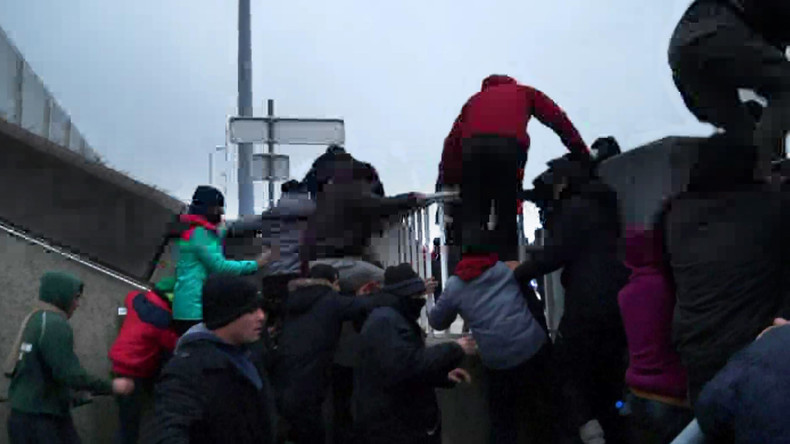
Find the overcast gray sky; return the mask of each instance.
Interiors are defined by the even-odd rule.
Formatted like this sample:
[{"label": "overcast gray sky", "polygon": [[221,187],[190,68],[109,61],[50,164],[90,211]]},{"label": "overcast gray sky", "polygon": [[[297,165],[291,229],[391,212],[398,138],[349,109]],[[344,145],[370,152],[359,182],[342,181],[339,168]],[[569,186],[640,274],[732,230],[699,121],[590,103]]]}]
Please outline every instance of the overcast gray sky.
[{"label": "overcast gray sky", "polygon": [[[535,1],[401,0],[396,2],[291,0],[278,2],[253,0],[253,92],[256,113],[263,114],[265,99],[275,98],[277,115],[293,117],[340,117],[346,120],[347,149],[356,157],[376,165],[389,195],[412,190],[432,192],[444,138],[464,101],[479,88],[482,78],[491,73],[505,73],[544,91],[564,108],[589,145],[599,136],[614,135],[625,149],[671,134],[708,134],[711,129],[698,123],[685,108],[672,83],[666,60],[666,46],[674,25],[690,1],[576,0]],[[226,118],[236,109],[237,2],[230,0],[0,0],[0,24],[91,144],[115,167],[186,200],[196,185],[208,181],[208,151],[224,143]],[[545,168],[545,162],[566,152],[556,136],[534,120],[528,129],[533,139],[525,178],[530,181]],[[322,147],[282,147],[291,157],[291,174],[300,179]],[[257,206],[264,205],[264,186],[258,186]],[[235,212],[235,191],[229,197],[229,213]]]}]

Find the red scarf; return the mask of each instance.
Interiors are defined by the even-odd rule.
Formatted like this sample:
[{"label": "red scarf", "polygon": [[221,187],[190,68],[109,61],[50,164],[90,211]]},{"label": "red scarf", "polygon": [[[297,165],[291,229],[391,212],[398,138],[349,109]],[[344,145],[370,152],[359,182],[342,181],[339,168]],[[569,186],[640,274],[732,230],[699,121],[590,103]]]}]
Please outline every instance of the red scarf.
[{"label": "red scarf", "polygon": [[462,280],[467,282],[478,277],[498,262],[498,254],[494,253],[488,254],[469,254],[464,256],[455,269],[455,274]]}]

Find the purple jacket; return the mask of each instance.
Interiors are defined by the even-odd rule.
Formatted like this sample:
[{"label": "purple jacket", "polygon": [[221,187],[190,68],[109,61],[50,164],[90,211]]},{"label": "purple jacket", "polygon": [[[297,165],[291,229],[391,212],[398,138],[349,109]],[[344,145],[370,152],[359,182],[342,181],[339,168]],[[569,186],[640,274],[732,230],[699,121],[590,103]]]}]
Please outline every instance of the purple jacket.
[{"label": "purple jacket", "polygon": [[618,299],[627,338],[630,357],[630,363],[626,375],[626,384],[635,389],[658,395],[680,399],[687,398],[687,377],[679,356],[672,345],[671,338],[671,329],[675,300],[675,296],[663,272],[660,241],[651,230],[630,227],[625,231],[626,249],[626,258],[625,263],[632,271],[628,282],[619,293]]}]

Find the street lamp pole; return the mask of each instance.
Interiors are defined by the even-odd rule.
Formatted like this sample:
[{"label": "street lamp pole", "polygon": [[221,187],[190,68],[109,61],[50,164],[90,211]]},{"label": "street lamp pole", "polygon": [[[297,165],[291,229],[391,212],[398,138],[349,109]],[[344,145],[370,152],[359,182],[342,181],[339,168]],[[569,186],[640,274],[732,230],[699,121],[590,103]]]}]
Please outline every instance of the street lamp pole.
[{"label": "street lamp pole", "polygon": [[[270,176],[268,183],[268,187],[269,209],[274,208],[274,155],[273,157],[274,151],[274,126],[270,120],[269,123],[269,140],[267,144],[268,145],[269,161],[269,172]],[[274,102],[272,99],[268,99],[267,104],[267,114],[270,119],[274,117]]]},{"label": "street lamp pole", "polygon": [[[251,81],[252,73],[251,50],[251,23],[250,0],[239,0],[238,35],[238,110],[239,116],[252,116],[252,85]],[[240,143],[238,147],[238,174],[239,216],[248,216],[254,214],[254,192],[251,169],[253,152],[253,147],[251,143]]]}]

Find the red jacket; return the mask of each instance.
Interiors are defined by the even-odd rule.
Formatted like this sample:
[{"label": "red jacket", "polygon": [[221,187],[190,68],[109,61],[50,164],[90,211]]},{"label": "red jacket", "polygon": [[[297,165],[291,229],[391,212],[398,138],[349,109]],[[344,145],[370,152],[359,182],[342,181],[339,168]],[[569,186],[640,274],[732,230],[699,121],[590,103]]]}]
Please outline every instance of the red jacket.
[{"label": "red jacket", "polygon": [[127,313],[119,334],[109,352],[113,372],[119,375],[140,378],[149,378],[155,376],[160,367],[163,354],[170,354],[175,348],[178,336],[170,327],[172,320],[172,310],[162,298],[153,292],[133,291],[126,296],[125,303]]},{"label": "red jacket", "polygon": [[[557,133],[566,147],[572,152],[582,154],[590,151],[574,126],[560,107],[542,92],[528,86],[520,85],[511,77],[500,75],[493,75],[486,78],[483,82],[481,91],[470,98],[464,106],[445,141],[439,171],[439,184],[461,184],[462,140],[476,135],[489,134],[496,134],[517,139],[525,152],[529,149],[530,139],[526,130],[529,120],[533,116]],[[519,167],[519,184],[523,179],[523,163]]]}]

